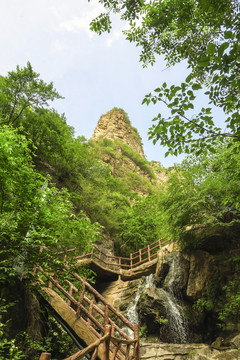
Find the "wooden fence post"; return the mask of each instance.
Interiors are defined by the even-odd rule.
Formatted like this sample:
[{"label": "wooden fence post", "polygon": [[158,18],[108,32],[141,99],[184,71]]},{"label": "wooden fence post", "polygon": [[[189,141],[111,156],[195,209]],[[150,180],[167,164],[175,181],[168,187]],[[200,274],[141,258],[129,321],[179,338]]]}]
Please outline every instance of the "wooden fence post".
[{"label": "wooden fence post", "polygon": [[109,334],[108,338],[106,339],[104,343],[103,360],[109,360],[110,358],[109,354],[110,350],[110,343],[111,329],[111,325],[105,325],[105,331],[104,329],[105,335],[108,334]]},{"label": "wooden fence post", "polygon": [[150,245],[148,245],[148,260],[150,261],[151,260],[150,249]]},{"label": "wooden fence post", "polygon": [[87,280],[83,279],[82,281],[82,285],[83,287],[81,292],[79,296],[79,298],[78,305],[76,313],[78,318],[80,317],[81,306],[83,299],[85,291],[85,281]]},{"label": "wooden fence post", "polygon": [[159,239],[159,248],[161,249],[162,248],[161,239]]},{"label": "wooden fence post", "polygon": [[141,264],[142,259],[141,252],[142,250],[140,248],[139,253],[139,260]]},{"label": "wooden fence post", "polygon": [[109,309],[108,305],[105,305],[104,320],[104,326],[108,325],[109,319]]},{"label": "wooden fence post", "polygon": [[134,352],[135,358],[136,360],[140,360],[140,352],[139,335],[139,325],[137,324],[133,324],[134,328],[134,340],[137,340],[135,344],[134,345]]},{"label": "wooden fence post", "polygon": [[[93,298],[90,302],[89,310],[89,314],[92,315],[93,313],[93,306],[94,302]],[[87,326],[90,326],[91,325],[91,321],[89,317],[87,321]]]},{"label": "wooden fence post", "polygon": [[132,269],[133,262],[132,257],[132,253],[130,253],[130,268]]},{"label": "wooden fence post", "polygon": [[42,353],[39,360],[51,360],[51,353]]},{"label": "wooden fence post", "polygon": [[[70,283],[69,295],[72,296],[73,292],[73,285]],[[67,299],[67,303],[70,307],[71,305],[71,300],[69,299]]]}]

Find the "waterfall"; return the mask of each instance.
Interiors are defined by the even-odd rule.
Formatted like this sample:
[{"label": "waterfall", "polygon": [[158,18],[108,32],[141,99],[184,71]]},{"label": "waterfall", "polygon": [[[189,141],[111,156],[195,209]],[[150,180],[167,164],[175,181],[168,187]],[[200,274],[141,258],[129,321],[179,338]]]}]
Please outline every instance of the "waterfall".
[{"label": "waterfall", "polygon": [[149,274],[151,275],[147,276],[145,282],[146,280],[145,288],[148,289],[146,288],[150,288],[154,285],[154,281],[155,279],[154,274]]},{"label": "waterfall", "polygon": [[168,325],[170,329],[171,333],[171,342],[174,343],[181,343],[179,344],[187,343],[188,339],[188,325],[186,319],[183,315],[182,312],[182,308],[178,301],[174,296],[163,290],[162,294],[164,299],[166,312],[166,317],[168,320]]},{"label": "waterfall", "polygon": [[[183,344],[188,342],[188,323],[183,313],[181,294],[176,284],[176,271],[177,263],[175,263],[175,258],[174,256],[167,277],[167,286],[165,286],[165,290],[161,288],[156,288],[155,281],[155,277],[153,273],[145,278],[144,277],[139,281],[137,290],[135,296],[135,298],[131,301],[126,310],[126,316],[128,320],[132,323],[139,324],[139,319],[137,310],[137,306],[140,298],[143,292],[147,289],[152,289],[154,286],[154,293],[157,294],[162,306],[166,310],[163,310],[163,316],[169,321],[166,325],[166,330],[169,334],[168,338],[172,343],[176,343]],[[124,331],[129,335],[127,336],[133,337],[133,333],[130,329],[124,328]]]},{"label": "waterfall", "polygon": [[183,309],[181,305],[182,299],[181,293],[175,283],[174,279],[176,272],[175,255],[173,259],[168,276],[167,291],[163,291],[163,295],[165,303],[166,312],[166,316],[169,322],[169,327],[171,331],[172,339],[170,340],[174,343],[188,343],[188,323],[186,318],[183,313]]},{"label": "waterfall", "polygon": [[137,304],[139,299],[141,295],[142,290],[143,278],[139,281],[139,282],[135,298],[134,299],[129,305],[126,312],[126,316],[129,321],[133,323],[138,324],[139,320],[138,317],[137,308]]},{"label": "waterfall", "polygon": [[[139,319],[137,309],[137,305],[143,290],[144,289],[149,288],[154,285],[153,284],[154,280],[154,276],[155,275],[151,274],[144,279],[143,277],[139,282],[135,298],[134,299],[129,305],[126,311],[126,316],[128,320],[132,323],[137,324],[139,323]],[[132,337],[134,332],[129,329],[124,329],[128,336]],[[145,285],[144,287],[144,283],[145,281]]]}]

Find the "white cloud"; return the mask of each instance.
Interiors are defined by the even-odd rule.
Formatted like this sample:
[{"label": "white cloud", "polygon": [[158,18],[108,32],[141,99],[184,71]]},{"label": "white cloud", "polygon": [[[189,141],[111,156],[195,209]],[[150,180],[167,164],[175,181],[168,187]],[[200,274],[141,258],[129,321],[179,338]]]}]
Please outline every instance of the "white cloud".
[{"label": "white cloud", "polygon": [[114,31],[110,37],[106,42],[106,46],[109,47],[113,44],[113,42],[117,41],[122,35],[122,31],[120,30],[116,30],[118,31]]},{"label": "white cloud", "polygon": [[67,47],[66,43],[58,39],[56,39],[53,44],[52,51],[53,53],[58,52],[58,53],[64,51]]},{"label": "white cloud", "polygon": [[[75,16],[72,19],[64,21],[60,24],[60,29],[64,30],[68,32],[76,32],[83,31],[88,34],[88,37],[91,38],[93,37],[93,33],[92,32],[89,28],[90,21],[92,20],[92,16],[85,16],[79,17]],[[88,15],[90,14],[85,14]]]},{"label": "white cloud", "polygon": [[102,12],[104,11],[103,6],[96,1],[92,1],[91,3],[86,3],[79,5],[79,1],[76,2],[72,0],[72,6],[66,6],[61,2],[62,6],[56,5],[51,9],[57,21],[54,27],[56,31],[65,31],[71,33],[77,33],[81,31],[87,34],[89,38],[93,38],[94,34],[89,28],[90,22]]}]

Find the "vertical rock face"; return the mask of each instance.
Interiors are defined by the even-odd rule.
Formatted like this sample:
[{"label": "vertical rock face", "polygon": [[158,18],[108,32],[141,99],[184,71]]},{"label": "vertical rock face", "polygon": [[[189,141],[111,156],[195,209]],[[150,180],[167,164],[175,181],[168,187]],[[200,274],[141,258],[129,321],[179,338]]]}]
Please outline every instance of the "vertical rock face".
[{"label": "vertical rock face", "polygon": [[144,157],[144,154],[141,142],[141,139],[136,129],[131,126],[130,122],[127,117],[123,110],[118,109],[114,109],[102,115],[98,122],[97,126],[91,139],[93,140],[97,140],[101,138],[105,138],[113,140],[116,139],[120,139],[132,148],[137,153]]},{"label": "vertical rock face", "polygon": [[204,296],[204,292],[211,286],[211,282],[214,276],[217,272],[217,268],[216,268],[213,256],[206,252],[200,250],[196,250],[190,254],[190,265],[188,282],[187,289],[186,293],[187,297],[194,300],[199,299]]}]

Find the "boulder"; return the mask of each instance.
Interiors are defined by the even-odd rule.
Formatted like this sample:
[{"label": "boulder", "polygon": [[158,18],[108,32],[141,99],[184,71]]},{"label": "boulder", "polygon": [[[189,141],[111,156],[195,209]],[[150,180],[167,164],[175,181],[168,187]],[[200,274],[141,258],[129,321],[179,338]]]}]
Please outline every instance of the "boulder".
[{"label": "boulder", "polygon": [[239,334],[235,336],[230,340],[230,343],[233,348],[239,349],[240,347],[240,334]]}]

